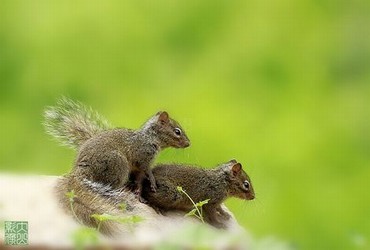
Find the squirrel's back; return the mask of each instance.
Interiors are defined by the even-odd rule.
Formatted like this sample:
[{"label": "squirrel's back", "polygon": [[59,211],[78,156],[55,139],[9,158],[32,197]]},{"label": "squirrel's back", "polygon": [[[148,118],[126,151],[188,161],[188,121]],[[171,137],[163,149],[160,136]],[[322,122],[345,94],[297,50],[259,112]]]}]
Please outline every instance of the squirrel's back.
[{"label": "squirrel's back", "polygon": [[79,102],[73,101],[65,97],[63,97],[58,101],[56,106],[52,106],[47,108],[44,113],[44,125],[47,133],[56,138],[64,145],[74,148],[81,146],[85,141],[98,134],[103,131],[110,129],[111,127],[107,120],[103,118],[100,114],[94,111],[89,107],[85,106]]},{"label": "squirrel's back", "polygon": [[220,181],[217,173],[211,169],[204,169],[200,167],[189,165],[165,164],[161,164],[153,167],[153,175],[155,176],[157,184],[157,192],[150,192],[147,181],[144,181],[144,187],[143,197],[148,200],[149,204],[159,208],[164,208],[165,210],[182,208],[186,209],[191,208],[192,205],[188,198],[178,191],[176,187],[182,187],[192,199],[196,202],[211,198],[212,197],[216,198],[225,196],[224,194],[224,188],[219,188],[218,185]]}]

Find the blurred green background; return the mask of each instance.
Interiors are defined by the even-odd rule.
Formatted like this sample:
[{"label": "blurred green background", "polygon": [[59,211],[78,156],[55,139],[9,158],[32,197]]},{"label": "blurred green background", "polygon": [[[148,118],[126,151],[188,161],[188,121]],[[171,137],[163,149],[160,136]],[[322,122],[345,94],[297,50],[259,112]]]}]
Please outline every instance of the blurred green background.
[{"label": "blurred green background", "polygon": [[370,249],[369,197],[370,165],[370,1],[313,0],[205,1],[45,1],[6,1],[0,0],[0,139],[0,166],[2,172],[36,173],[57,175],[65,173],[71,168],[75,152],[59,145],[44,133],[42,125],[42,112],[46,106],[55,104],[57,99],[63,95],[82,101],[100,112],[115,125],[136,128],[158,110],[166,110],[183,125],[193,143],[187,150],[170,149],[161,153],[158,162],[175,161],[212,166],[236,157],[251,176],[258,198],[252,202],[230,199],[227,203],[242,224],[257,238],[272,236],[287,242],[299,249]]}]

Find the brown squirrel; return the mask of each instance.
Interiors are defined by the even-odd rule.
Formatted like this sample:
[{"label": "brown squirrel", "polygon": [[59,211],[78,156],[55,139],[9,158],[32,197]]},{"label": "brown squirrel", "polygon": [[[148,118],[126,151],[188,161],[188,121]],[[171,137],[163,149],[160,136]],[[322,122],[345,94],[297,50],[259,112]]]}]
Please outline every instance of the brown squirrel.
[{"label": "brown squirrel", "polygon": [[156,180],[157,188],[157,192],[151,192],[149,181],[144,181],[142,194],[149,204],[160,211],[178,210],[189,211],[194,208],[192,202],[183,194],[178,191],[176,187],[182,187],[189,196],[196,202],[198,202],[210,199],[203,207],[205,221],[218,228],[225,228],[223,221],[229,219],[230,215],[222,209],[221,204],[227,197],[235,197],[247,200],[252,200],[255,196],[253,187],[249,177],[246,172],[242,169],[242,165],[234,160],[232,160],[213,169],[204,169],[199,167],[174,164],[160,164],[153,168],[153,174]]},{"label": "brown squirrel", "polygon": [[190,146],[190,141],[181,127],[177,122],[169,117],[168,113],[164,111],[159,112],[148,120],[140,129],[136,130],[121,128],[117,128],[111,129],[110,125],[97,113],[86,107],[79,102],[75,102],[66,98],[61,98],[56,107],[49,107],[45,112],[45,123],[46,131],[53,136],[59,139],[62,143],[78,149],[78,153],[72,173],[76,177],[105,185],[109,185],[114,189],[121,188],[128,182],[129,177],[134,180],[134,189],[140,200],[144,202],[141,196],[142,182],[145,177],[149,179],[151,190],[156,192],[156,182],[151,170],[151,165],[157,153],[161,150],[168,147],[183,148]]}]

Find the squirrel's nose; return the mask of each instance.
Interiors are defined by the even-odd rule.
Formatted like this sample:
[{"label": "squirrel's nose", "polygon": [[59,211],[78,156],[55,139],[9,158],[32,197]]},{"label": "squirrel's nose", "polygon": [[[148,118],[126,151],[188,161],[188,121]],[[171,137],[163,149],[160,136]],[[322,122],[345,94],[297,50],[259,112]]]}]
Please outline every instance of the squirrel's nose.
[{"label": "squirrel's nose", "polygon": [[184,149],[185,148],[190,146],[190,141],[185,141],[183,144]]}]

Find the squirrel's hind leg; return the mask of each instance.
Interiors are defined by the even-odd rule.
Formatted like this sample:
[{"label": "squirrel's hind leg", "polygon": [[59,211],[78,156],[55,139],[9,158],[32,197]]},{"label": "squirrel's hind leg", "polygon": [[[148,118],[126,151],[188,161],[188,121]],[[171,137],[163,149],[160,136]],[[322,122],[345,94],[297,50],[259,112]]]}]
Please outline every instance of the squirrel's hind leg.
[{"label": "squirrel's hind leg", "polygon": [[134,182],[133,187],[134,185],[133,192],[138,199],[141,203],[148,204],[148,201],[142,196],[143,188],[143,184],[145,177],[145,173],[141,171],[133,171],[131,174],[132,181]]},{"label": "squirrel's hind leg", "polygon": [[[127,160],[125,156],[123,156],[120,152],[116,150],[111,151],[102,153],[94,157],[90,160],[91,164],[90,165],[89,171],[95,172],[92,176],[92,181],[106,185],[109,185],[112,189],[121,188],[128,182],[129,174],[129,165]],[[79,170],[83,170],[87,168],[79,166]]]}]

